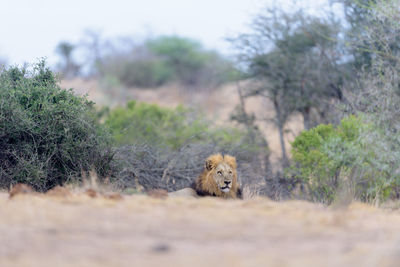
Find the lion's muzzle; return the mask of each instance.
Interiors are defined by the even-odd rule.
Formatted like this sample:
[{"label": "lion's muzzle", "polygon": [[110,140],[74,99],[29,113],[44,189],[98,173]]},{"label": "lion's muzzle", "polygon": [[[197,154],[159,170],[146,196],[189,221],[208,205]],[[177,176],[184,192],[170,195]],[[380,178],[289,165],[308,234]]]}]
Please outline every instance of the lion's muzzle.
[{"label": "lion's muzzle", "polygon": [[221,191],[226,193],[229,192],[230,189],[232,185],[231,181],[224,181],[224,186],[220,186],[220,189]]}]

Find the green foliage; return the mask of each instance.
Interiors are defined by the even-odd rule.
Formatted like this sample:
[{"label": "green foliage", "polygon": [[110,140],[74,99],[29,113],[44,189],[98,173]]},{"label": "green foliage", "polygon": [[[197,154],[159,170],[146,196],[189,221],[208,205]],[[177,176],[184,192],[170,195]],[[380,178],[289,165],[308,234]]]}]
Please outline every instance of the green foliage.
[{"label": "green foliage", "polygon": [[1,71],[0,76],[0,187],[6,188],[15,183],[27,183],[39,190],[44,191],[68,181],[78,180],[82,171],[88,171],[94,167],[100,176],[108,174],[108,165],[112,156],[109,151],[109,138],[104,129],[97,124],[93,112],[92,103],[81,97],[75,96],[71,90],[65,90],[60,88],[53,73],[46,67],[44,62],[39,62],[31,71],[14,67]]},{"label": "green foliage", "polygon": [[144,103],[139,103],[132,101],[127,104],[126,108],[120,107],[113,109],[110,113],[105,122],[107,126],[111,129],[114,138],[118,144],[142,143],[144,142],[152,144],[157,143],[175,147],[179,146],[182,142],[186,140],[197,132],[201,132],[206,127],[197,121],[191,122],[185,120],[186,111],[181,107],[174,109],[163,108],[158,106]]},{"label": "green foliage", "polygon": [[400,120],[399,69],[399,53],[400,13],[398,12],[399,0],[350,1],[343,1],[347,10],[347,19],[351,23],[347,38],[350,44],[350,51],[354,59],[353,66],[363,66],[363,70],[358,73],[359,80],[349,85],[359,92],[348,96],[347,114],[357,114],[364,122],[368,122],[368,127],[362,129],[360,136],[355,138],[359,145],[354,149],[348,149],[356,154],[352,164],[353,168],[349,169],[347,174],[356,186],[356,193],[360,191],[359,188],[363,188],[362,194],[358,193],[362,199],[376,201],[400,196],[400,174],[399,170],[400,162]]},{"label": "green foliage", "polygon": [[101,72],[106,74],[116,76],[125,86],[133,86],[147,88],[159,86],[172,81],[178,81],[186,85],[195,86],[205,86],[216,85],[233,79],[238,75],[238,71],[234,69],[231,63],[216,52],[205,50],[198,42],[188,39],[175,36],[165,36],[145,41],[143,44],[133,47],[130,51],[121,54],[111,53],[102,60]]},{"label": "green foliage", "polygon": [[180,106],[174,109],[166,108],[155,105],[144,103],[138,103],[134,101],[130,101],[126,107],[120,107],[113,109],[105,119],[105,124],[110,128],[114,138],[118,145],[137,144],[145,143],[174,149],[178,149],[188,142],[192,144],[197,143],[210,143],[214,142],[224,146],[228,146],[236,143],[236,145],[241,144],[241,140],[245,137],[245,133],[237,129],[227,128],[220,128],[210,125],[207,121],[203,119],[193,110],[185,108]]},{"label": "green foliage", "polygon": [[147,87],[156,87],[161,85],[171,80],[174,74],[172,70],[168,66],[166,63],[158,60],[139,60],[137,61],[130,61],[126,62],[124,66],[121,70],[118,78],[125,84],[130,86]]},{"label": "green foliage", "polygon": [[200,44],[197,42],[188,39],[172,36],[174,37],[161,37],[157,39],[149,41],[147,45],[151,51],[162,58],[168,66],[172,69],[176,77],[187,84],[192,84],[196,82],[197,77],[202,69],[205,68],[211,54],[204,52]]},{"label": "green foliage", "polygon": [[372,201],[381,200],[397,193],[399,177],[395,173],[387,158],[382,156],[382,141],[384,137],[379,128],[371,123],[366,123],[363,116],[349,116],[341,121],[340,125],[336,127],[329,125],[320,125],[302,133],[296,138],[292,145],[293,165],[290,170],[295,178],[306,184],[313,200],[329,203],[334,200],[338,190],[349,185],[355,197],[365,201]]}]

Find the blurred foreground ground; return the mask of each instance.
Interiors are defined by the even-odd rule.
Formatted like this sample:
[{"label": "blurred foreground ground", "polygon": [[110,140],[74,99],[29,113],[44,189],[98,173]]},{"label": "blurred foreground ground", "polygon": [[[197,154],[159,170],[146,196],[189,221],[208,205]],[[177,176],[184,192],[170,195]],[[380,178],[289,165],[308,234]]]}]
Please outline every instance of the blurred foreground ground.
[{"label": "blurred foreground ground", "polygon": [[385,210],[362,204],[355,203],[346,208],[328,208],[317,204],[295,201],[277,203],[266,199],[259,199],[230,201],[212,198],[192,199],[156,199],[141,195],[125,196],[123,200],[113,200],[73,195],[66,198],[45,196],[19,195],[10,200],[7,193],[0,193],[0,266],[11,267],[38,266],[42,267],[65,266],[160,266],[164,267],[191,266],[331,266],[399,266],[400,258],[400,210]]}]

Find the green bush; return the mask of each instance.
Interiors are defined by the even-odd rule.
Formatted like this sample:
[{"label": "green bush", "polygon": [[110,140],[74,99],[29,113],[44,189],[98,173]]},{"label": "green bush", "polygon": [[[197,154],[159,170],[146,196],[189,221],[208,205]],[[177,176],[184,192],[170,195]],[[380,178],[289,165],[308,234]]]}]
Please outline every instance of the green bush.
[{"label": "green bush", "polygon": [[221,144],[232,145],[232,143],[240,144],[242,139],[245,137],[245,133],[237,129],[229,128],[221,128],[215,127],[201,117],[193,110],[180,106],[174,109],[162,107],[156,105],[144,103],[138,103],[134,101],[129,101],[126,107],[119,107],[114,109],[106,116],[105,123],[110,129],[115,140],[118,145],[135,144],[147,143],[177,149],[181,147],[186,143],[194,143],[217,142]]},{"label": "green bush", "polygon": [[93,168],[102,176],[108,174],[110,161],[112,157],[109,149],[110,139],[105,130],[97,124],[93,111],[92,103],[82,97],[75,96],[71,90],[65,90],[60,88],[53,73],[46,67],[44,62],[39,62],[31,71],[14,67],[1,71],[0,76],[0,187],[6,188],[15,183],[28,183],[38,190],[43,191],[66,182],[79,180],[80,174]]},{"label": "green bush", "polygon": [[380,142],[385,139],[379,128],[371,123],[366,123],[362,116],[349,116],[341,121],[337,127],[330,125],[320,125],[307,131],[302,132],[295,140],[292,145],[293,165],[290,170],[293,176],[306,185],[313,200],[328,203],[333,201],[338,191],[348,185],[355,198],[365,201],[373,201],[386,199],[398,191],[398,180],[388,160],[381,156],[384,145]]}]

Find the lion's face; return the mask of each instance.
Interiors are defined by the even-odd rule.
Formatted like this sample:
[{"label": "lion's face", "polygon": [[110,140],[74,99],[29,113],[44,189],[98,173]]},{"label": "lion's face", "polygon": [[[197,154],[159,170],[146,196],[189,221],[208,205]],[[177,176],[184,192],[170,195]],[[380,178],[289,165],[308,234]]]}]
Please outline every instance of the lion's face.
[{"label": "lion's face", "polygon": [[224,192],[225,193],[229,192],[232,187],[234,178],[234,170],[226,163],[222,162],[216,166],[214,171],[212,175],[220,191]]},{"label": "lion's face", "polygon": [[207,194],[218,196],[236,196],[237,190],[238,190],[236,168],[236,160],[234,157],[227,155],[223,156],[220,154],[216,154],[210,156],[206,159],[205,170],[202,175],[198,179],[198,188],[203,192],[207,192]]},{"label": "lion's face", "polygon": [[227,198],[237,198],[240,191],[239,186],[237,182],[237,174],[236,170],[237,166],[235,157],[228,155],[215,154],[208,157],[205,162],[205,167],[203,171],[200,176],[196,180],[194,186],[197,194],[201,196],[213,196]]}]

